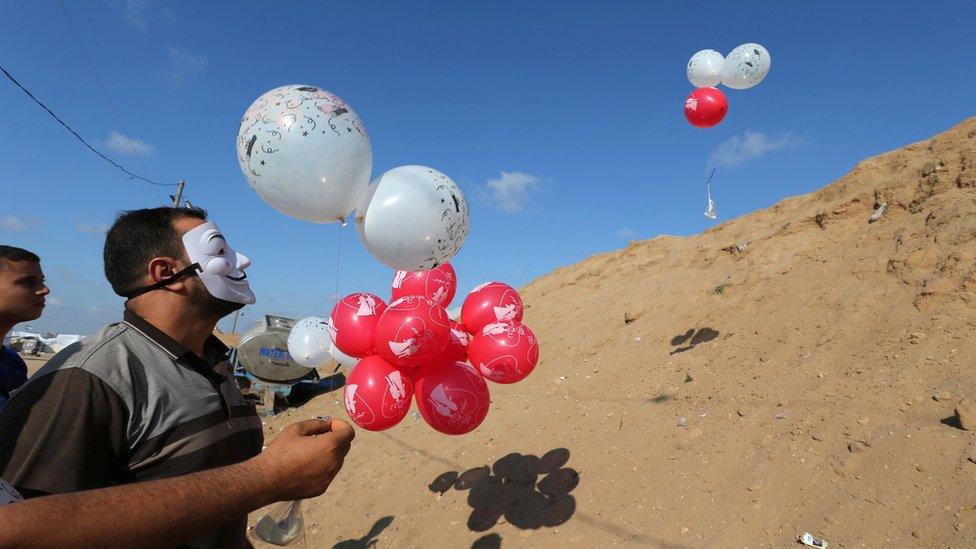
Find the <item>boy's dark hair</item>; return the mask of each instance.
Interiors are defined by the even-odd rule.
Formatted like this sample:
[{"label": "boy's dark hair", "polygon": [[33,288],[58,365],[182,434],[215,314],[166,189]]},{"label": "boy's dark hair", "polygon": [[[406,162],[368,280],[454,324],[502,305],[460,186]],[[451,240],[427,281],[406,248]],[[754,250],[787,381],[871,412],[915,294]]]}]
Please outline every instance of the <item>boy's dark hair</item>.
[{"label": "boy's dark hair", "polygon": [[25,261],[39,263],[41,259],[37,255],[27,250],[17,247],[5,245],[0,245],[0,272],[6,267],[6,262],[18,262]]},{"label": "boy's dark hair", "polygon": [[134,210],[121,212],[107,234],[103,253],[105,276],[116,294],[123,296],[138,288],[140,281],[145,273],[147,264],[153,257],[166,257],[181,258],[186,256],[180,235],[174,227],[174,222],[182,218],[207,219],[206,211],[196,208],[157,207],[157,208]]}]

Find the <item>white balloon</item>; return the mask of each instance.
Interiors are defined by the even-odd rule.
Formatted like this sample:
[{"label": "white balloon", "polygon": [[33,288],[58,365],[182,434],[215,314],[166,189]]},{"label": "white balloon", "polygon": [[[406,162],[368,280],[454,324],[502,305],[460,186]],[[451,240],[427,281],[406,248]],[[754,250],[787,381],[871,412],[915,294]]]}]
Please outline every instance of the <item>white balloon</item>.
[{"label": "white balloon", "polygon": [[687,68],[687,75],[689,80],[696,88],[705,87],[713,87],[719,84],[722,80],[722,69],[725,59],[721,53],[715,50],[705,49],[697,52],[690,58]]},{"label": "white balloon", "polygon": [[324,365],[329,360],[332,343],[327,327],[327,319],[316,316],[309,316],[295,323],[289,335],[287,344],[289,353],[294,361],[304,366],[314,368]]},{"label": "white balloon", "polygon": [[237,137],[237,153],[240,166],[248,183],[264,201],[282,213],[302,220],[322,223],[341,221],[355,208],[368,183],[372,167],[371,145],[362,121],[344,101],[332,93],[313,86],[290,85],[277,88],[264,94],[253,103],[242,118]]},{"label": "white balloon", "polygon": [[388,171],[378,178],[375,190],[364,213],[359,233],[366,249],[380,261],[394,269],[408,271],[429,270],[451,260],[463,244],[469,230],[469,209],[461,190],[449,177],[432,168],[414,165],[398,167]]},{"label": "white balloon", "polygon": [[746,43],[737,47],[726,57],[722,70],[722,84],[734,89],[747,89],[759,84],[767,75],[771,66],[771,57],[768,51],[761,45],[754,43]]},{"label": "white balloon", "polygon": [[360,359],[347,355],[332,344],[329,351],[334,360],[339,364],[349,369],[351,374],[352,369],[357,365]]}]

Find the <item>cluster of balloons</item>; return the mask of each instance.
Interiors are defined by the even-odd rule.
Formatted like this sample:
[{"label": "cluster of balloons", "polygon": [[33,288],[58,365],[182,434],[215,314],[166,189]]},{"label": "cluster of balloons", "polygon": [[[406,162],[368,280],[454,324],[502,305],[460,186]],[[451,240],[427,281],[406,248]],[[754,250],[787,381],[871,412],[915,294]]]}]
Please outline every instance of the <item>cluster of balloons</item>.
[{"label": "cluster of balloons", "polygon": [[290,85],[276,88],[260,96],[246,111],[236,136],[238,161],[247,182],[265,202],[282,213],[301,220],[319,223],[344,222],[354,210],[357,230],[366,248],[381,262],[395,269],[414,270],[430,269],[450,260],[462,245],[468,233],[469,213],[466,201],[457,184],[441,172],[424,166],[402,166],[387,171],[371,183],[372,161],[371,144],[363,122],[347,103],[331,92],[310,85]]},{"label": "cluster of balloons", "polygon": [[716,87],[720,83],[730,88],[739,90],[750,88],[760,83],[767,75],[771,66],[771,58],[769,52],[761,45],[754,43],[746,43],[735,48],[726,57],[717,51],[709,49],[699,51],[692,56],[687,67],[687,76],[692,85],[697,88],[686,99],[684,110],[686,118],[693,126],[705,128],[715,126],[723,120],[728,110],[728,103],[724,94]]},{"label": "cluster of balloons", "polygon": [[457,435],[470,432],[483,422],[488,413],[490,397],[487,381],[506,384],[521,381],[533,371],[539,358],[539,345],[532,331],[522,323],[523,305],[520,296],[511,286],[498,282],[489,282],[474,289],[463,301],[459,322],[450,319],[445,309],[453,300],[457,287],[456,273],[449,263],[424,271],[397,271],[393,278],[390,305],[373,293],[361,292],[346,296],[334,308],[329,318],[309,317],[297,323],[290,334],[288,345],[291,356],[301,364],[312,367],[327,362],[332,347],[349,359],[358,361],[348,377],[344,393],[345,407],[350,418],[362,428],[375,431],[390,429],[407,415],[413,398],[424,421],[439,432]]}]

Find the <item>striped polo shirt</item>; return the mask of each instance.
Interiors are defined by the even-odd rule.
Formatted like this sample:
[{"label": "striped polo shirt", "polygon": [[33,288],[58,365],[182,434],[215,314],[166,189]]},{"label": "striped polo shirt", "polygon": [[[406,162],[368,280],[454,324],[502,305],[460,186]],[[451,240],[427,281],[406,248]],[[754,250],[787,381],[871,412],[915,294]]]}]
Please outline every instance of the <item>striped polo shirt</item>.
[{"label": "striped polo shirt", "polygon": [[[134,313],[126,309],[122,322],[108,326],[97,334],[63,349],[14,394],[0,414],[0,477],[7,480],[26,497],[69,492],[181,475],[241,462],[260,453],[263,442],[262,426],[253,406],[244,402],[226,359],[227,348],[213,336],[207,340],[203,357],[197,356]],[[190,543],[190,547],[229,547],[246,545],[244,514],[230,524],[216,525],[210,535]],[[152,513],[147,509],[146,520],[152,520]]]}]

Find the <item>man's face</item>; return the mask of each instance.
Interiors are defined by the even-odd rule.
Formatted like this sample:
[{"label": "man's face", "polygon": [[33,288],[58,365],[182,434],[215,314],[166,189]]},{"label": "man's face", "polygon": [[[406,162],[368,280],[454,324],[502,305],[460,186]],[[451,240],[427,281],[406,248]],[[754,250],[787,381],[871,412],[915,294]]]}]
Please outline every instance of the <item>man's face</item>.
[{"label": "man's face", "polygon": [[[245,306],[239,300],[250,297],[253,304],[253,297],[243,271],[251,264],[247,258],[235,252],[227,243],[223,235],[214,224],[193,218],[183,218],[175,222],[175,228],[182,235],[185,247],[194,246],[195,258],[184,252],[183,259],[187,265],[196,262],[201,264],[205,271],[186,280],[193,307],[202,313],[220,318]],[[222,260],[227,259],[231,268],[227,273],[207,273],[205,266],[214,260]],[[216,292],[238,300],[232,301],[214,296],[207,284],[213,285]],[[201,238],[203,245],[195,241],[190,243],[186,242],[188,233],[194,238]],[[203,277],[208,277],[206,284]]]},{"label": "man's face", "polygon": [[45,285],[44,276],[39,263],[31,261],[11,261],[0,259],[1,266],[0,271],[0,317],[19,322],[34,320],[40,317],[45,305],[45,296],[50,293],[50,289]]}]

